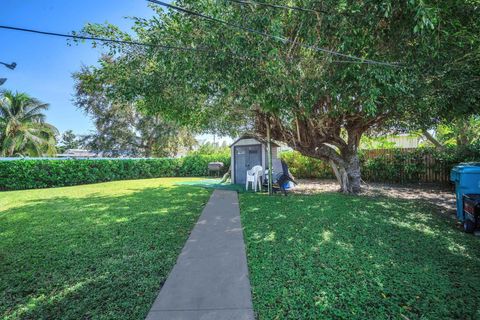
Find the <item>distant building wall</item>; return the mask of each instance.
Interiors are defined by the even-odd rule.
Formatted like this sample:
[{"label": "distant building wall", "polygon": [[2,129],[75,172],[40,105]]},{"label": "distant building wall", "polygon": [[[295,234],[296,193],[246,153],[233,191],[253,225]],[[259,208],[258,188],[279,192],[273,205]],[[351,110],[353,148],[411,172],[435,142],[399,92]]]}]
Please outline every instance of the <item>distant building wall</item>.
[{"label": "distant building wall", "polygon": [[420,144],[421,140],[420,137],[416,136],[391,136],[393,137],[388,137],[387,140],[392,142],[395,143],[395,147],[398,148],[418,148]]}]

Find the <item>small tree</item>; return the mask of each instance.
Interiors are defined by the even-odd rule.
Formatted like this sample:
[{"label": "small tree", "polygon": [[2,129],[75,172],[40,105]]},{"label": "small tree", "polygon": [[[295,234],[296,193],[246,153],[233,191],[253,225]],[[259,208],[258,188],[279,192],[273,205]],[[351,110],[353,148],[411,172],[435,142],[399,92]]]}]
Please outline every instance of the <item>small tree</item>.
[{"label": "small tree", "polygon": [[80,139],[74,134],[72,130],[67,130],[62,134],[60,143],[58,147],[57,146],[58,151],[62,153],[70,149],[78,149],[81,145]]}]

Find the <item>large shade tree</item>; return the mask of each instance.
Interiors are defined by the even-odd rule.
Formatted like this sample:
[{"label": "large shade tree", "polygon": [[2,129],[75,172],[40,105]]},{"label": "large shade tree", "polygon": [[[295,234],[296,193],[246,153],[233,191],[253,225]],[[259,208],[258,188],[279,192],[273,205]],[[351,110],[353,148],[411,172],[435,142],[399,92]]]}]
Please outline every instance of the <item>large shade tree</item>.
[{"label": "large shade tree", "polygon": [[[308,10],[273,8],[253,2],[231,1],[184,0],[176,2],[179,6],[226,22],[213,21],[176,10],[157,10],[158,16],[148,20],[137,19],[134,30],[139,40],[149,44],[145,47],[127,47],[109,46],[116,62],[104,64],[94,71],[96,82],[112,81],[113,85],[108,88],[110,95],[131,101],[142,99],[144,112],[162,115],[200,129],[212,129],[226,132],[249,128],[262,135],[270,131],[272,137],[311,157],[330,161],[338,175],[342,191],[352,193],[360,191],[361,178],[358,150],[361,137],[367,131],[412,128],[427,128],[451,114],[471,112],[478,104],[478,91],[470,89],[472,96],[462,99],[462,108],[451,109],[456,101],[445,101],[459,96],[466,85],[479,87],[473,78],[479,71],[473,67],[461,70],[464,62],[476,67],[479,61],[478,20],[478,1],[334,1],[293,1],[288,3]],[[87,25],[84,32],[127,40],[132,38],[112,26]],[[454,89],[450,86],[459,76],[465,83],[456,83]],[[455,67],[445,69],[444,64],[456,62]],[[164,45],[184,48],[165,50]]]},{"label": "large shade tree", "polygon": [[[105,92],[109,82],[95,83],[95,87],[91,87],[93,74],[88,68],[84,67],[81,71],[74,74],[75,84],[75,91],[74,104],[92,119],[96,129],[93,133],[83,136],[82,144],[88,148],[97,151],[101,151],[103,155],[114,156],[126,156],[159,157],[174,156],[183,149],[190,150],[196,142],[192,133],[171,121],[165,121],[160,114],[146,115],[139,111],[138,105],[142,103],[141,100],[135,101],[121,101],[109,98]],[[104,61],[111,61],[106,57]]]},{"label": "large shade tree", "polygon": [[58,133],[57,129],[53,126],[45,122],[45,116],[44,112],[48,109],[48,105],[24,93],[14,93],[9,91],[5,91],[0,94],[0,155],[9,157],[16,156],[36,156],[53,155],[57,152],[55,147],[56,143],[55,137]]}]

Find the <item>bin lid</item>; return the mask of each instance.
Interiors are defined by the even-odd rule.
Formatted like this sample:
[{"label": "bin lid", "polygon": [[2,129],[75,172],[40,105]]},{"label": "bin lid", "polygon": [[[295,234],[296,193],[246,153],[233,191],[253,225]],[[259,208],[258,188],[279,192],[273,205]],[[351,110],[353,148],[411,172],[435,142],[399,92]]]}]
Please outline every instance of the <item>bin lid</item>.
[{"label": "bin lid", "polygon": [[463,174],[472,173],[476,174],[480,174],[480,163],[476,162],[478,163],[470,162],[472,163],[461,163],[453,168],[452,171],[456,171]]}]

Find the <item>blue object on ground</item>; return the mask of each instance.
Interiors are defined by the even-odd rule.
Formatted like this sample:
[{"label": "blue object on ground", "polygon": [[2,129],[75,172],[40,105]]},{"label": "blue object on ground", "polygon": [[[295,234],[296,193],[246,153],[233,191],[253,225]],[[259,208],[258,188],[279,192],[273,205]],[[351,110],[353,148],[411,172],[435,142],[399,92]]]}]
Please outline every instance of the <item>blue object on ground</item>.
[{"label": "blue object on ground", "polygon": [[289,190],[293,188],[294,186],[293,182],[289,181],[288,181],[283,184],[283,188],[286,190]]},{"label": "blue object on ground", "polygon": [[457,208],[457,217],[460,221],[464,221],[463,202],[463,196],[466,194],[480,194],[480,163],[462,163],[452,168],[450,175],[450,180],[455,184],[455,188]]}]

